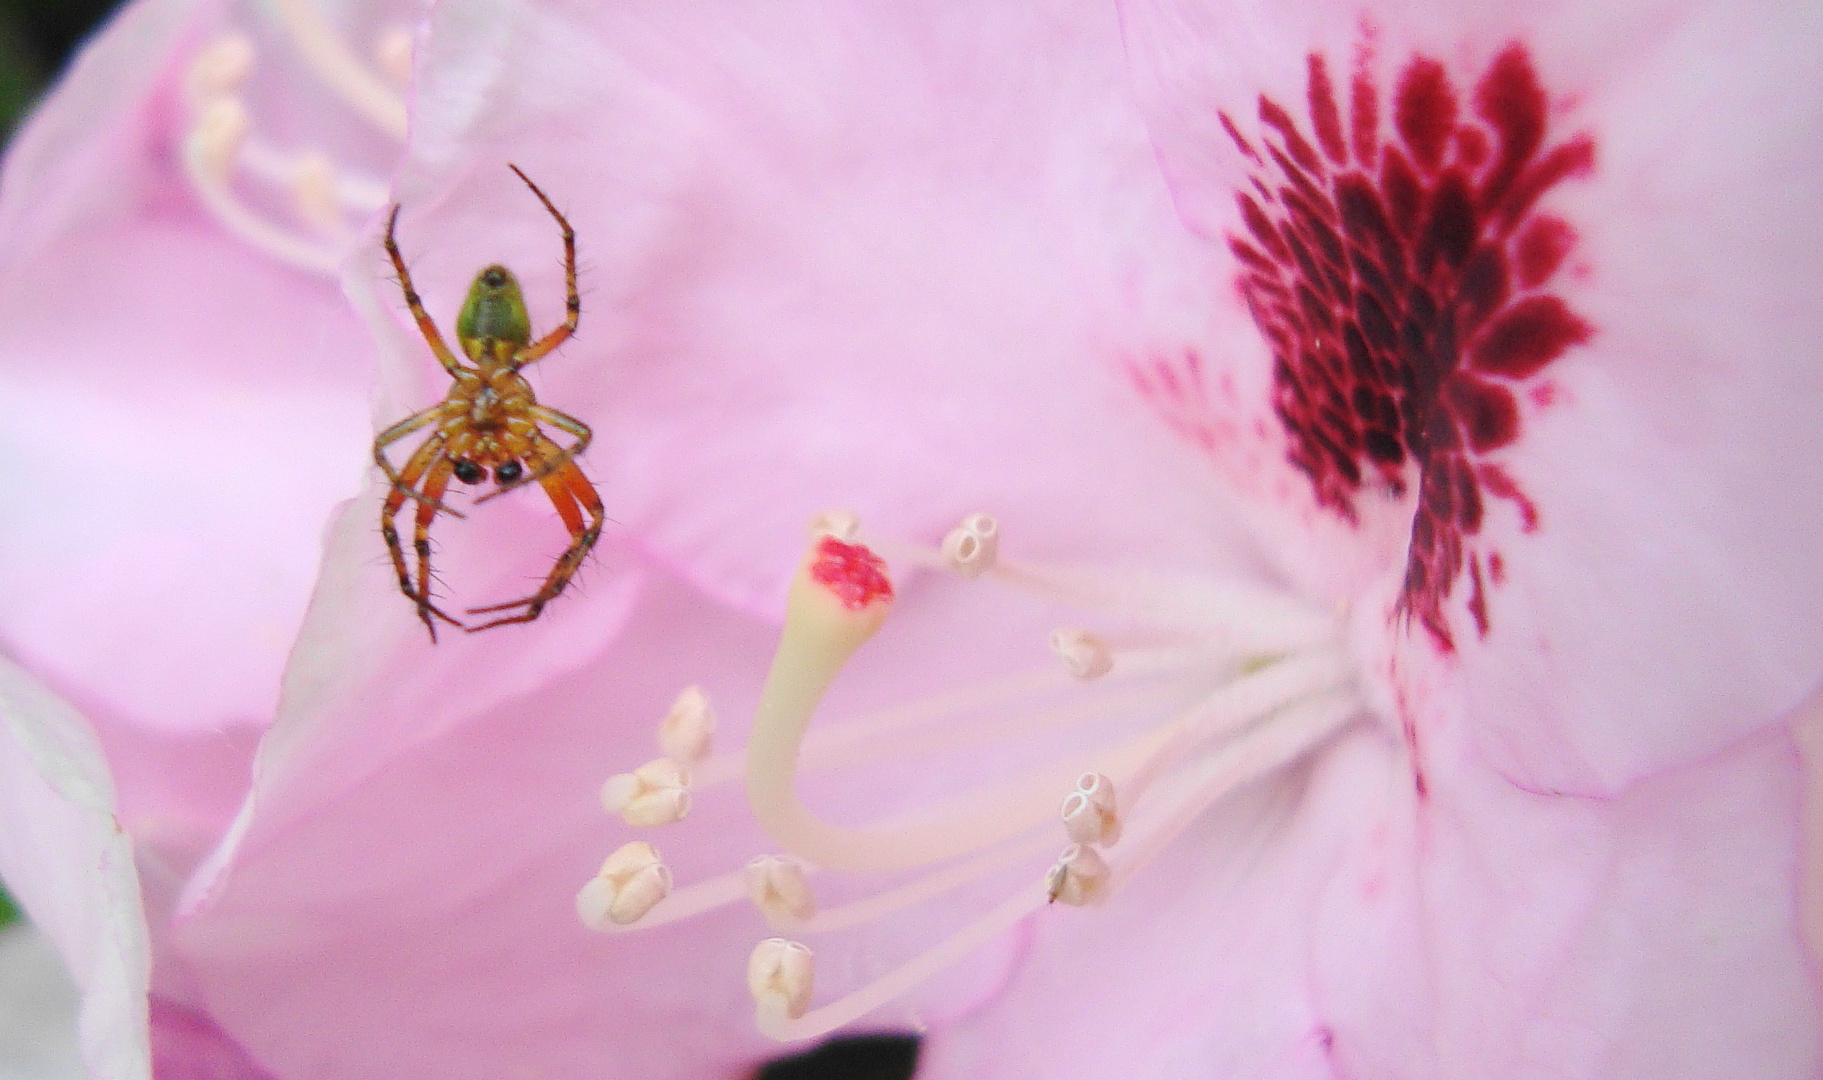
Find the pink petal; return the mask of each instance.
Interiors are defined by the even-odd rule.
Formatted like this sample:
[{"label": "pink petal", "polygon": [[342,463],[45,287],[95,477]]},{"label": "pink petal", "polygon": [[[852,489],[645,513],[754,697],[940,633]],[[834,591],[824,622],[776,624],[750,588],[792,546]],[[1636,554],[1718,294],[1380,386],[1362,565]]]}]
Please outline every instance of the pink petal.
[{"label": "pink petal", "polygon": [[[1432,569],[1455,583],[1434,619],[1400,595],[1397,618],[1412,628],[1399,662],[1402,695],[1465,694],[1498,766],[1531,786],[1605,794],[1657,769],[1711,753],[1780,714],[1813,682],[1823,655],[1823,576],[1812,537],[1823,522],[1823,498],[1802,468],[1823,454],[1816,418],[1818,313],[1808,301],[1823,274],[1813,177],[1819,168],[1815,86],[1786,8],[1770,4],[1722,13],[1664,5],[1562,10],[1528,4],[1369,15],[1331,4],[1260,12],[1247,5],[1136,0],[1125,7],[1134,63],[1183,220],[1216,251],[1250,234],[1234,193],[1250,190],[1246,155],[1220,123],[1224,111],[1242,137],[1267,145],[1254,114],[1261,94],[1291,113],[1312,156],[1323,138],[1309,106],[1313,55],[1322,58],[1342,109],[1358,63],[1379,80],[1383,113],[1392,111],[1395,76],[1425,56],[1454,85],[1460,116],[1480,107],[1470,92],[1508,49],[1528,57],[1546,96],[1550,145],[1592,138],[1594,169],[1550,187],[1540,205],[1575,234],[1547,300],[1577,319],[1547,349],[1563,355],[1546,370],[1516,352],[1458,388],[1492,426],[1476,437],[1477,525],[1460,527],[1464,563]],[[1244,457],[1230,444],[1210,451],[1243,488],[1280,504],[1279,534],[1320,531],[1321,543],[1289,542],[1291,576],[1379,602],[1406,577],[1412,503],[1362,493],[1351,530],[1288,463]],[[1243,341],[1214,366],[1243,389],[1223,406],[1266,419],[1272,375],[1259,345]],[[1337,546],[1384,552],[1397,552],[1372,573],[1340,580],[1324,566]],[[1530,239],[1541,267],[1560,258],[1567,233]],[[1217,304],[1229,304],[1233,260],[1209,289]],[[1432,659],[1446,637],[1461,666]]]},{"label": "pink petal", "polygon": [[149,949],[131,841],[115,822],[113,786],[99,743],[84,719],[11,662],[0,660],[0,870],[0,874],[37,926],[55,942],[83,995],[80,1022],[84,1059],[93,1076],[149,1078],[145,996],[149,975]]},{"label": "pink petal", "polygon": [[153,1065],[158,1080],[272,1080],[271,1076],[207,1016],[163,998],[154,997],[150,1004]]},{"label": "pink petal", "polygon": [[246,252],[199,223],[144,222],[101,227],[67,240],[35,263],[32,284],[7,291],[1,340],[8,363],[0,389],[15,420],[4,436],[19,501],[36,512],[8,517],[0,579],[10,598],[0,628],[21,658],[75,686],[103,712],[166,730],[210,730],[271,714],[278,675],[302,617],[328,508],[358,486],[364,467],[367,421],[358,331],[330,285]]},{"label": "pink petal", "polygon": [[1395,789],[1382,812],[1360,817],[1356,842],[1324,898],[1313,959],[1323,1009],[1333,1028],[1336,1068],[1351,1075],[1455,1076],[1472,1063],[1497,1063],[1496,1075],[1809,1077],[1823,1061],[1823,995],[1799,945],[1794,879],[1798,821],[1795,759],[1789,737],[1776,730],[1607,800],[1526,793],[1490,772],[1471,747],[1452,740],[1453,769],[1439,770],[1426,801]]},{"label": "pink petal", "polygon": [[[734,1075],[768,1046],[754,1032],[741,963],[764,929],[750,908],[647,934],[605,937],[584,929],[574,914],[573,895],[627,830],[602,812],[596,793],[608,775],[656,754],[656,723],[680,687],[702,679],[729,718],[747,714],[767,657],[772,631],[706,604],[700,594],[659,578],[646,590],[627,630],[578,669],[469,702],[454,664],[510,671],[518,659],[495,630],[477,639],[486,649],[414,646],[415,665],[396,665],[399,685],[374,684],[365,711],[323,721],[342,757],[320,760],[291,781],[291,789],[335,790],[337,797],[272,829],[256,823],[215,903],[183,924],[172,940],[216,1023],[276,1075],[367,1076],[431,1072],[450,1078],[496,1077],[521,1068],[577,1076],[600,1067],[606,1054],[627,1074],[653,1078]],[[760,842],[751,827],[737,828],[739,804],[724,804],[722,816],[672,857],[681,881],[733,867]],[[357,719],[391,750],[384,769],[355,773],[348,763],[361,736]],[[392,734],[407,718],[446,723],[460,717],[462,730],[398,747]],[[336,1055],[323,1058],[323,1032],[334,1032]],[[663,851],[670,840],[663,830],[649,835]]]},{"label": "pink petal", "polygon": [[[834,505],[854,508],[873,529],[931,539],[977,508],[1025,520],[1059,552],[1149,544],[1208,550],[1215,514],[1205,507],[1177,531],[1159,529],[1156,507],[1208,502],[1143,411],[1112,382],[1110,361],[1162,306],[1158,264],[1185,250],[1129,95],[1112,13],[1017,11],[953,20],[805,3],[753,12],[713,9],[514,11],[515,47],[549,58],[529,83],[498,67],[500,23],[453,4],[438,7],[426,44],[412,167],[402,176],[404,242],[432,311],[446,318],[483,259],[506,258],[524,275],[538,326],[556,320],[561,293],[554,228],[500,162],[516,161],[572,216],[586,268],[580,338],[536,371],[543,399],[590,422],[598,437],[588,459],[616,518],[690,578],[748,609],[775,612],[807,518]],[[376,280],[370,288],[396,309],[392,287]],[[419,349],[406,362],[429,371]]]},{"label": "pink petal", "polygon": [[1037,943],[1006,994],[991,1007],[930,1037],[920,1077],[940,1078],[1017,1072],[1058,1078],[1131,1075],[1704,1077],[1722,1075],[1810,1077],[1823,1057],[1817,1023],[1823,996],[1798,947],[1793,875],[1795,792],[1790,742],[1773,734],[1610,801],[1542,797],[1517,790],[1470,761],[1416,805],[1397,755],[1368,735],[1337,748],[1300,784],[1225,804],[1106,909],[1039,913]]},{"label": "pink petal", "polygon": [[[254,782],[232,828],[190,880],[178,909],[184,917],[213,904],[243,846],[257,848],[419,746],[445,740],[468,741],[464,726],[577,670],[613,640],[640,593],[643,574],[615,543],[601,548],[600,578],[586,572],[568,595],[533,624],[498,628],[475,637],[448,628],[434,646],[398,588],[379,536],[377,491],[343,509],[328,538],[322,577],[286,674],[279,711],[253,762]],[[528,539],[543,531],[554,547],[562,531],[529,490],[469,520],[441,523],[441,541],[453,565],[490,566],[490,576],[463,582],[486,589],[475,602],[522,594],[549,569],[553,556]],[[425,791],[434,800],[465,797],[456,789]]]},{"label": "pink petal", "polygon": [[366,347],[332,285],[276,264],[222,234],[176,179],[173,89],[179,44],[212,21],[213,5],[165,3],[132,7],[99,36],[9,150],[0,220],[1,398],[13,419],[4,438],[13,505],[32,508],[0,525],[0,585],[9,597],[0,630],[16,657],[70,687],[105,728],[113,719],[166,731],[211,732],[271,715],[280,668],[301,619],[327,509],[356,488],[364,468]]}]

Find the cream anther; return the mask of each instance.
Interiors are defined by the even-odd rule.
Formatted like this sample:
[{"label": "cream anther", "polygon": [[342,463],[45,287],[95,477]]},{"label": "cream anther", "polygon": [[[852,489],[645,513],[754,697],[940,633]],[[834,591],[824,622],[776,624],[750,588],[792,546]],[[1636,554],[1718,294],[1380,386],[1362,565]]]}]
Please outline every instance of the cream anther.
[{"label": "cream anther", "polygon": [[414,45],[411,29],[403,24],[393,24],[385,29],[378,38],[374,51],[374,60],[379,70],[400,87],[408,85],[412,76]]},{"label": "cream anther", "polygon": [[327,155],[315,150],[300,154],[294,166],[291,185],[293,197],[300,216],[307,224],[328,235],[339,238],[347,232],[346,218],[338,194],[338,179],[335,165]]},{"label": "cream anther", "polygon": [[596,876],[583,886],[576,898],[577,913],[584,925],[599,931],[635,923],[671,892],[672,877],[652,845],[639,840],[624,845],[609,856]]},{"label": "cream anther", "polygon": [[1046,875],[1046,890],[1049,900],[1072,906],[1086,906],[1096,904],[1105,898],[1105,889],[1111,876],[1109,865],[1094,848],[1083,844],[1073,844],[1061,853],[1057,861]]},{"label": "cream anther", "polygon": [[688,773],[671,758],[657,758],[631,773],[613,776],[602,786],[601,803],[609,812],[617,813],[632,827],[649,827],[679,821],[687,815],[690,805]]},{"label": "cream anther", "polygon": [[1119,841],[1121,828],[1113,782],[1101,773],[1083,773],[1078,780],[1076,790],[1066,797],[1061,808],[1061,815],[1070,839],[1079,844],[1094,844],[1113,845]]},{"label": "cream anther", "polygon": [[250,120],[246,109],[238,99],[221,96],[205,106],[190,132],[187,145],[188,157],[204,178],[216,185],[225,184],[250,128]]},{"label": "cream anther", "polygon": [[185,72],[185,93],[192,106],[200,107],[218,98],[237,95],[252,72],[256,54],[252,41],[244,34],[230,32],[219,37],[195,56]]},{"label": "cream anther", "polygon": [[717,719],[707,694],[698,686],[691,686],[680,692],[659,728],[658,743],[665,756],[686,768],[695,766],[708,757],[712,748],[712,736],[717,724]]},{"label": "cream anther", "polygon": [[1050,642],[1052,649],[1064,662],[1072,676],[1083,681],[1093,680],[1109,673],[1113,666],[1113,655],[1107,645],[1094,635],[1084,630],[1061,628],[1053,631]]},{"label": "cream anther", "polygon": [[406,105],[394,88],[369,71],[339,39],[314,0],[269,0],[299,54],[329,86],[336,90],[343,100],[382,131],[402,140],[407,132]]},{"label": "cream anther", "polygon": [[748,987],[756,1005],[758,1024],[763,1031],[777,1028],[786,1022],[801,1017],[807,1011],[814,980],[814,958],[810,949],[800,943],[782,938],[771,938],[760,942],[750,955],[747,976]]},{"label": "cream anther", "polygon": [[858,516],[850,511],[837,509],[821,512],[811,519],[807,531],[812,542],[823,536],[831,536],[846,543],[853,543],[858,535],[860,526]]},{"label": "cream anther", "polygon": [[944,538],[941,551],[949,568],[966,578],[976,578],[996,565],[998,550],[998,525],[996,519],[987,514],[979,513],[967,518]]},{"label": "cream anther", "polygon": [[774,855],[764,855],[751,860],[745,868],[744,875],[749,897],[771,923],[782,928],[809,921],[816,915],[816,903],[801,865],[790,858]]}]

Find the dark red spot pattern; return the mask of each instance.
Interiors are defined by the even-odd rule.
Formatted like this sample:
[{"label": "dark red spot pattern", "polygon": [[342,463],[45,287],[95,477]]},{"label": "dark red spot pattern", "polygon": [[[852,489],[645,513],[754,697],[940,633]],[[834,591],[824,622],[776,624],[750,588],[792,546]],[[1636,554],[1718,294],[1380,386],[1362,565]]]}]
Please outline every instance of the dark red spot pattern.
[{"label": "dark red spot pattern", "polygon": [[1419,494],[1398,614],[1419,621],[1446,650],[1455,646],[1443,603],[1465,578],[1471,594],[1465,607],[1483,636],[1490,625],[1485,589],[1504,578],[1504,565],[1485,572],[1477,537],[1491,496],[1514,503],[1526,532],[1537,526],[1537,509],[1504,469],[1479,459],[1516,442],[1524,422],[1516,388],[1592,335],[1592,327],[1548,288],[1576,242],[1571,225],[1536,208],[1541,196],[1565,179],[1586,174],[1594,164],[1594,141],[1582,134],[1549,145],[1547,101],[1525,48],[1513,43],[1499,55],[1465,99],[1443,63],[1419,55],[1406,64],[1387,103],[1370,74],[1354,76],[1345,115],[1322,55],[1308,57],[1309,137],[1283,106],[1261,97],[1257,143],[1224,113],[1223,127],[1255,169],[1251,187],[1235,193],[1244,230],[1229,237],[1241,267],[1240,287],[1274,355],[1274,407],[1290,436],[1289,460],[1310,477],[1318,502],[1353,522],[1362,487],[1373,484],[1401,494],[1415,467]]},{"label": "dark red spot pattern", "polygon": [[812,579],[827,588],[848,610],[858,611],[873,603],[889,601],[893,598],[893,589],[883,560],[864,545],[846,543],[832,536],[826,536],[818,544],[810,569]]}]

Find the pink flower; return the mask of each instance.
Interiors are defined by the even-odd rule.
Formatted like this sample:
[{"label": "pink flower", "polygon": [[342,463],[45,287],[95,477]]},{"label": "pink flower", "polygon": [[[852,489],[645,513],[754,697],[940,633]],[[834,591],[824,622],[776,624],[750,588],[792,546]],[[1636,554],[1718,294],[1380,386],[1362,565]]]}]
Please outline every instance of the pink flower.
[{"label": "pink flower", "polygon": [[[376,530],[377,485],[339,513],[277,698],[274,657],[233,622],[208,626],[153,672],[216,656],[250,690],[166,706],[181,740],[127,744],[169,699],[113,672],[60,668],[44,618],[6,626],[10,650],[73,699],[101,732],[119,799],[79,723],[24,680],[6,685],[8,708],[68,737],[31,758],[87,858],[119,858],[114,807],[139,851],[167,1045],[221,1042],[227,1071],[289,1076],[734,1075],[776,1049],[750,1026],[794,1037],[859,1014],[870,1027],[930,1026],[924,1075],[1814,1076],[1820,988],[1798,945],[1799,758],[1783,718],[1818,676],[1814,397],[1816,92],[1778,10],[1444,11],[1076,4],[941,16],[810,4],[735,12],[441,4],[421,35],[399,236],[432,312],[446,319],[478,266],[508,261],[546,327],[562,306],[555,236],[503,165],[516,162],[571,215],[589,268],[581,338],[538,370],[539,396],[596,428],[587,464],[618,524],[592,573],[533,625],[429,644],[392,582]],[[794,611],[778,668],[764,668],[807,517],[843,505],[895,567],[896,611],[849,663],[798,760],[795,737],[862,633]],[[449,593],[486,604],[541,573],[561,539],[549,507],[526,497],[436,527]],[[410,332],[371,236],[355,246],[347,288],[378,342],[386,421],[436,398],[443,378]],[[233,775],[172,780],[181,830],[133,813],[134,773],[202,729],[270,714],[243,803]],[[44,877],[33,911],[99,911],[65,946],[117,943],[89,984],[101,1032],[132,1024],[136,903]],[[742,754],[698,758],[701,700],[686,694],[655,769],[652,719],[700,682],[737,748],[753,713],[748,806],[726,792]],[[781,846],[824,867],[802,887],[789,861],[755,870],[770,921],[813,931],[814,969],[743,902],[746,857]],[[251,516],[240,485],[196,535],[244,541],[248,516],[302,529],[343,487]],[[571,902],[610,849],[649,838],[668,870],[633,848],[581,897],[586,918],[637,932],[590,934]],[[318,457],[357,462],[367,439],[317,422]],[[611,773],[614,802],[653,832],[604,819],[594,789]],[[301,481],[300,440],[254,475]],[[845,554],[838,580],[873,582],[866,558]],[[1058,626],[1055,645],[1084,683],[1035,654]],[[198,30],[173,69],[195,64],[214,36]]]},{"label": "pink flower", "polygon": [[[161,931],[179,875],[218,839],[246,790],[249,758],[278,701],[278,683],[318,570],[320,529],[330,509],[365,483],[371,345],[332,278],[360,225],[382,205],[405,114],[396,86],[388,90],[396,116],[360,120],[356,106],[324,88],[284,28],[222,3],[160,3],[131,6],[79,57],[70,75],[9,146],[0,198],[0,387],[10,419],[0,437],[10,471],[0,535],[0,640],[9,659],[0,678],[8,723],[1,752],[8,798],[0,871],[62,953],[87,995],[83,1018],[88,1066],[96,1076],[146,1075],[148,984],[156,985],[152,1024],[187,1007],[181,969],[149,954],[147,915]],[[384,12],[365,12],[361,31],[388,39]],[[297,20],[312,16],[309,5],[276,5]]]}]

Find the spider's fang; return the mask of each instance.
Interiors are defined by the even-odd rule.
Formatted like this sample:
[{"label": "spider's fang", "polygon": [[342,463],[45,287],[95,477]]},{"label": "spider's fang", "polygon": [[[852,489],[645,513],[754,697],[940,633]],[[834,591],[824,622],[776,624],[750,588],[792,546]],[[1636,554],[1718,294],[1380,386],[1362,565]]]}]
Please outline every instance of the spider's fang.
[{"label": "spider's fang", "polygon": [[509,461],[496,468],[495,473],[496,479],[503,485],[510,485],[519,479],[524,471],[519,461]]},{"label": "spider's fang", "polygon": [[[453,471],[457,479],[465,484],[473,485],[485,482],[487,478],[486,470],[472,461],[464,460],[459,460],[453,463]],[[500,471],[505,471],[504,465]]]}]

